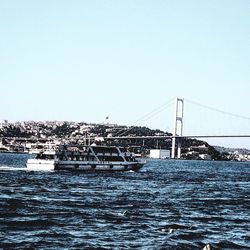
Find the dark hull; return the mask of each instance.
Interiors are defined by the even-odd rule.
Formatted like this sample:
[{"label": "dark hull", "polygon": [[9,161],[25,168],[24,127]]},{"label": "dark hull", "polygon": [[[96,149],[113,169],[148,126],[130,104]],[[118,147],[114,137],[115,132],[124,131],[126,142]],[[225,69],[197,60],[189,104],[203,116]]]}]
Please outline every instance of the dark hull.
[{"label": "dark hull", "polygon": [[59,162],[55,164],[55,170],[65,170],[84,171],[108,171],[112,172],[117,171],[138,171],[142,168],[145,163],[146,162],[116,162],[109,163],[89,162],[85,162],[77,161],[71,162],[65,161],[63,162]]}]

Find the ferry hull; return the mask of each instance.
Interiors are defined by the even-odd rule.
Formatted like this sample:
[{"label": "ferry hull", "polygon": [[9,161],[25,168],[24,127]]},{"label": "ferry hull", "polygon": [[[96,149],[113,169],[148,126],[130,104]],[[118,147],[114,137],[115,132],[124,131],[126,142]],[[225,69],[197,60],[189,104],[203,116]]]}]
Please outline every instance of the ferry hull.
[{"label": "ferry hull", "polygon": [[64,162],[61,162],[55,165],[55,170],[66,170],[85,171],[137,171],[141,168],[142,168],[145,163],[141,163],[139,162],[126,164],[122,163],[100,163],[96,162],[96,163],[93,162],[89,163],[73,162],[72,164],[68,162],[62,163]]},{"label": "ferry hull", "polygon": [[41,160],[29,159],[27,163],[27,170],[40,171],[65,170],[78,171],[112,171],[110,172],[117,171],[137,171],[142,168],[145,163],[146,162],[135,162],[127,163],[121,162],[107,163],[91,162],[87,162],[73,161],[71,162],[67,161],[63,162],[51,160],[52,161],[45,160]]}]

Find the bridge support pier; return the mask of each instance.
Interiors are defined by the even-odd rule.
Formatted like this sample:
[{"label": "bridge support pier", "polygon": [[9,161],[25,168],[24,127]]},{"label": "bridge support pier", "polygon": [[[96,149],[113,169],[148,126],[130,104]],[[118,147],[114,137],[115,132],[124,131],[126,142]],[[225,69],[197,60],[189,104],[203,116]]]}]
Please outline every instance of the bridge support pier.
[{"label": "bridge support pier", "polygon": [[[171,158],[174,159],[175,157],[175,150],[176,140],[175,136],[182,136],[183,128],[183,119],[184,103],[184,99],[178,98],[176,100],[176,104],[175,108],[174,117],[173,136],[174,136],[172,140],[172,147]],[[177,158],[180,159],[181,155],[181,143],[179,140],[177,143]]]},{"label": "bridge support pier", "polygon": [[180,159],[181,157],[181,142],[178,142],[177,145],[177,159]]}]

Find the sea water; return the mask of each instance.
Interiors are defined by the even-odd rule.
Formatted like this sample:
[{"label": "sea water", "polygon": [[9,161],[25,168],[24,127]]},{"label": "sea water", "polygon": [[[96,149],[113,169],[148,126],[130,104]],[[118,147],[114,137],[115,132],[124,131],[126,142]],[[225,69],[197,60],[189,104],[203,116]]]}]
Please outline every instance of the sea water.
[{"label": "sea water", "polygon": [[138,172],[113,172],[103,173],[97,172],[87,173],[60,171],[49,172],[25,171],[25,163],[30,155],[10,154],[0,154],[0,249],[146,249],[202,249],[206,244],[210,243],[214,249],[249,249],[250,243],[249,229],[250,221],[249,211],[250,207],[249,199],[250,195],[250,163],[203,161],[155,160],[149,160],[142,170]]}]

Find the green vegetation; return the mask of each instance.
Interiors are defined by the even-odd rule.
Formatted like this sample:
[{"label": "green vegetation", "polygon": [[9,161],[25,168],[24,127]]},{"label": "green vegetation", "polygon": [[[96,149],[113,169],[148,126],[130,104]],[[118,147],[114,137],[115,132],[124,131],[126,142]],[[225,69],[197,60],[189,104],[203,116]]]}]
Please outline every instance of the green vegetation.
[{"label": "green vegetation", "polygon": [[33,135],[27,131],[21,131],[21,128],[11,125],[1,130],[0,131],[0,136],[3,137],[15,137],[28,138]]}]

